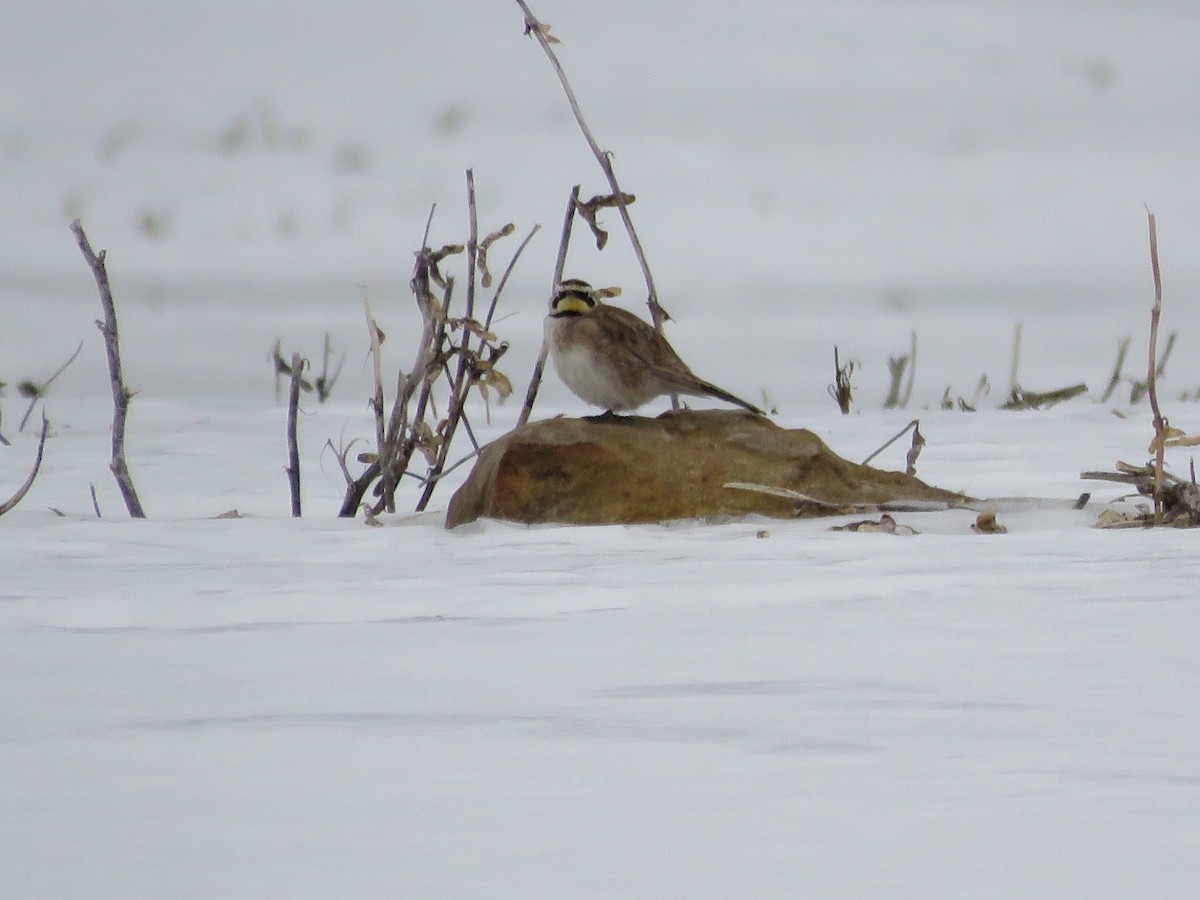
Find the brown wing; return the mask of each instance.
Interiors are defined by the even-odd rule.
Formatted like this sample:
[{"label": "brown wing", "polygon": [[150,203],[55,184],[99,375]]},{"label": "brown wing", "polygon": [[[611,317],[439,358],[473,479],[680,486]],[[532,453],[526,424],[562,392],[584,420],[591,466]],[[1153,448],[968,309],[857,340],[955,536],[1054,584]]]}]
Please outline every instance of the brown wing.
[{"label": "brown wing", "polygon": [[605,336],[609,351],[616,357],[626,357],[630,365],[637,365],[665,378],[694,377],[689,369],[663,336],[658,333],[651,325],[636,315],[622,308],[600,303],[591,313]]},{"label": "brown wing", "polygon": [[600,304],[590,314],[602,327],[611,355],[621,369],[647,372],[681,393],[712,396],[734,404],[761,415],[762,411],[751,404],[696,376],[677,354],[666,339],[644,320],[623,308]]}]

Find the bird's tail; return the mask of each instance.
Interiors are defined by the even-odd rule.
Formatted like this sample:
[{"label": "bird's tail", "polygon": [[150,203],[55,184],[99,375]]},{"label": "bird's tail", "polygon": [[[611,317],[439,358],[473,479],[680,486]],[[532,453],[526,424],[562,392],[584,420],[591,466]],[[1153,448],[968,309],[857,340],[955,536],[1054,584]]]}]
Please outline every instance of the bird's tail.
[{"label": "bird's tail", "polygon": [[741,407],[759,416],[764,416],[765,414],[763,410],[744,400],[708,382],[700,381],[705,394]]}]

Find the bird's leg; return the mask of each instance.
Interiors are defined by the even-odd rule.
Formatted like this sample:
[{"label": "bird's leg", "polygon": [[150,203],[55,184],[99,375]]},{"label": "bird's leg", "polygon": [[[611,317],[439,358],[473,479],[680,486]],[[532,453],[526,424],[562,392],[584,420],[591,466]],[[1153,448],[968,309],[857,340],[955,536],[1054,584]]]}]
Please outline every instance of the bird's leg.
[{"label": "bird's leg", "polygon": [[613,423],[624,419],[610,409],[601,414],[582,417],[587,421],[599,424]]}]

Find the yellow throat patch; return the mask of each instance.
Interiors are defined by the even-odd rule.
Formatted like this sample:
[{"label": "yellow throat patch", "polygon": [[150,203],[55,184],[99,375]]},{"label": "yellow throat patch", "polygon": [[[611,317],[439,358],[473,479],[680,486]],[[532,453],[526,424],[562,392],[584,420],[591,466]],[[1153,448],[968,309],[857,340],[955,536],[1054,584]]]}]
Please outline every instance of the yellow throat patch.
[{"label": "yellow throat patch", "polygon": [[583,314],[588,314],[594,307],[581,297],[573,294],[567,293],[556,299],[553,311],[556,314],[568,313]]}]

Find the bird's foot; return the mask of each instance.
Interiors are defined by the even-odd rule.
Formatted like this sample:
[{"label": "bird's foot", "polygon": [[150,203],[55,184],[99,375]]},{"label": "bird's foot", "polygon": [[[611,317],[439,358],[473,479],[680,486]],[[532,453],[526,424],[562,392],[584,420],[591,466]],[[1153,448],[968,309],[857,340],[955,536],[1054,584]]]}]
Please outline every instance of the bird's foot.
[{"label": "bird's foot", "polygon": [[619,415],[610,409],[607,409],[598,415],[583,415],[583,421],[590,422],[595,422],[596,425],[623,425],[636,420],[637,415]]},{"label": "bird's foot", "polygon": [[601,424],[612,423],[622,421],[625,417],[620,416],[610,409],[601,414],[581,417],[586,421]]}]

